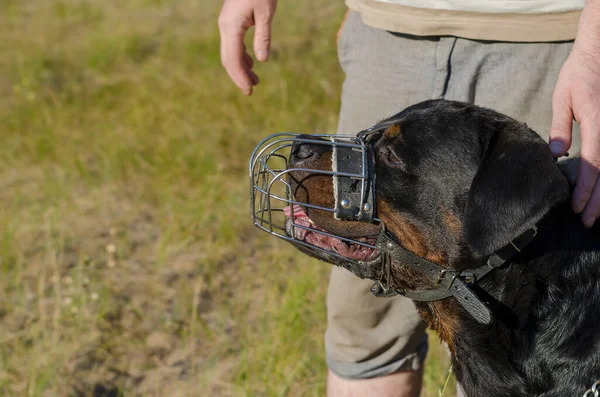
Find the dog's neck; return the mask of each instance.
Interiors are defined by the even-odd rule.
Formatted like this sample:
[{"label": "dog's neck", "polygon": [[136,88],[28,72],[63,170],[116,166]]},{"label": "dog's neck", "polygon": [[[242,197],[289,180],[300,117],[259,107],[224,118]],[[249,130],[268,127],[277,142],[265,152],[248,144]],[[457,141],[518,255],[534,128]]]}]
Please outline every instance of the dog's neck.
[{"label": "dog's neck", "polygon": [[[456,372],[468,395],[505,396],[539,396],[550,386],[562,388],[558,395],[581,395],[584,387],[600,377],[600,363],[595,357],[586,358],[586,349],[600,342],[594,325],[600,315],[600,254],[596,251],[600,244],[600,225],[590,229],[584,228],[579,216],[572,212],[569,202],[565,202],[550,212],[538,225],[538,235],[525,251],[510,259],[507,264],[486,276],[475,288],[476,293],[491,307],[494,318],[492,325],[479,324],[453,299],[425,304],[417,304],[431,324],[448,344],[452,352]],[[564,370],[573,371],[573,380],[569,385],[555,385],[555,374]],[[572,352],[582,350],[579,357],[565,357],[565,351]],[[596,359],[597,364],[582,361]],[[589,368],[594,368],[596,373],[589,373]],[[579,371],[578,367],[587,369]]]}]

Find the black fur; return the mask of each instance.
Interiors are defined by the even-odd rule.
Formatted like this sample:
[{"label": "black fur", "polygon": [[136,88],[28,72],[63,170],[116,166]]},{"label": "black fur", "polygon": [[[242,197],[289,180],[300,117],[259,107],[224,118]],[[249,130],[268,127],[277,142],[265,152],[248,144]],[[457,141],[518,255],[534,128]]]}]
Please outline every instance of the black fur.
[{"label": "black fur", "polygon": [[[586,229],[570,208],[569,198],[571,186],[559,170],[544,141],[525,125],[491,110],[457,102],[433,99],[408,108],[388,120],[396,121],[402,132],[396,136],[382,134],[375,145],[378,200],[389,202],[395,212],[425,235],[428,252],[444,252],[446,266],[453,269],[462,269],[481,265],[487,256],[533,225],[538,224],[539,233],[527,248],[478,283],[473,291],[492,308],[494,319],[491,325],[480,325],[461,307],[449,301],[442,311],[431,304],[419,303],[418,308],[431,315],[459,317],[459,327],[448,336],[455,352],[453,359],[457,376],[469,397],[545,396],[579,396],[600,377],[600,233],[598,227]],[[395,287],[403,288],[411,281],[402,264],[393,264]],[[460,224],[460,233],[451,233],[442,216],[454,213]],[[327,229],[335,233],[336,226],[329,223]]]},{"label": "black fur", "polygon": [[[501,247],[536,223],[539,227],[539,234],[524,252],[512,258],[506,266],[493,272],[479,284],[476,290],[480,297],[487,300],[496,319],[491,326],[480,325],[459,307],[461,326],[451,342],[455,348],[454,364],[457,376],[469,396],[579,396],[600,377],[600,339],[597,335],[600,321],[600,236],[597,228],[585,229],[578,216],[572,213],[569,202],[570,188],[566,178],[561,174],[545,143],[525,125],[493,111],[469,105],[440,100],[424,102],[397,115],[402,131],[401,138],[394,148],[406,164],[406,175],[389,175],[382,181],[384,194],[394,199],[396,210],[409,214],[418,224],[425,224],[439,248],[450,252],[449,265],[453,268],[469,267]],[[453,241],[441,226],[434,210],[442,206],[462,214],[463,238]],[[378,178],[388,173],[384,164],[378,168]]]}]

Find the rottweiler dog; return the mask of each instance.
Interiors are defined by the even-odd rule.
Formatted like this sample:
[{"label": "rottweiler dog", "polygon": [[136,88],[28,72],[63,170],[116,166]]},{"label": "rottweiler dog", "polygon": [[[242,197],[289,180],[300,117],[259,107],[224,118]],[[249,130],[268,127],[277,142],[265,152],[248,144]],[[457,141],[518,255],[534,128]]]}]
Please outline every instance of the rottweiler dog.
[{"label": "rottweiler dog", "polygon": [[[532,227],[537,227],[537,234],[529,244],[469,289],[491,309],[492,321],[486,324],[476,321],[454,297],[430,302],[415,302],[422,316],[449,346],[456,375],[468,396],[531,396],[558,397],[582,395],[600,376],[600,234],[597,226],[588,230],[572,211],[569,198],[573,187],[542,139],[524,124],[492,110],[454,101],[430,100],[410,107],[386,120],[387,126],[372,141],[375,162],[377,214],[398,244],[418,256],[451,271],[478,268],[495,252]],[[358,267],[326,252],[310,253],[330,263],[344,267],[361,277],[373,278],[379,272],[367,268],[380,266],[377,250],[340,241],[333,237],[316,237],[304,230],[299,237],[349,259],[360,259],[364,266]],[[314,227],[332,234],[361,241],[374,242],[380,231],[378,224],[333,219],[332,213],[313,208],[296,211],[296,217],[303,217]],[[293,175],[295,200],[323,207],[332,207],[333,196],[331,176],[305,173]],[[290,156],[290,168],[331,169],[331,146],[296,142]],[[398,290],[421,290],[431,288],[431,279],[397,260],[391,260],[389,285]]]}]

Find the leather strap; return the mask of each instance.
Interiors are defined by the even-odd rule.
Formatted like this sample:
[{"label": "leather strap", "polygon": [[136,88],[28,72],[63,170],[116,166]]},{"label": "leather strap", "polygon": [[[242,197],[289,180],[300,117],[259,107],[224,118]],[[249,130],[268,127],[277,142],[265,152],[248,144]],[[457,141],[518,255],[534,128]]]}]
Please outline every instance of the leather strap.
[{"label": "leather strap", "polygon": [[477,321],[482,324],[491,324],[492,316],[490,309],[486,306],[460,278],[456,278],[452,284],[451,290],[453,295],[457,300],[471,315]]},{"label": "leather strap", "polygon": [[[381,252],[384,269],[381,279],[372,286],[371,291],[377,297],[389,297],[399,294],[415,301],[435,301],[454,296],[461,305],[479,322],[483,324],[489,324],[492,319],[491,311],[468,286],[474,284],[494,269],[504,264],[511,257],[518,253],[531,242],[537,234],[537,227],[533,226],[489,257],[484,266],[460,272],[446,269],[437,264],[420,257],[399,245],[387,231],[383,228],[376,242],[376,246]],[[389,287],[391,261],[410,267],[429,278],[436,287],[432,289],[420,290],[396,290]]]},{"label": "leather strap", "polygon": [[[374,162],[371,158],[373,152],[365,145],[363,150],[352,147],[342,146],[333,146],[332,160],[335,208],[334,217],[341,220],[350,220],[368,222],[372,222],[375,212],[375,194],[374,190],[375,182],[375,176],[371,169]],[[346,176],[339,176],[338,173],[360,175],[366,176],[362,178],[353,178]]]}]

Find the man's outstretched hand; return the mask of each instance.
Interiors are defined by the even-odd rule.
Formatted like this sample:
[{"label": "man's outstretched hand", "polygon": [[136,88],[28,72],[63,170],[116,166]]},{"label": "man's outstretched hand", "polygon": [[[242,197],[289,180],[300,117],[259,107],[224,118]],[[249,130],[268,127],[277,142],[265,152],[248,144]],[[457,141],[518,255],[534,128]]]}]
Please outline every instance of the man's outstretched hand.
[{"label": "man's outstretched hand", "polygon": [[218,22],[221,40],[220,48],[221,60],[223,65],[231,79],[242,91],[246,95],[251,95],[254,86],[259,83],[258,77],[253,71],[253,60],[246,50],[244,43],[244,35],[250,27],[255,26],[253,49],[256,57],[260,62],[265,62],[269,56],[271,37],[271,24],[276,8],[277,0],[225,0],[219,16]]},{"label": "man's outstretched hand", "polygon": [[582,214],[582,221],[586,227],[591,227],[600,215],[600,51],[600,0],[588,0],[582,14],[576,40],[572,52],[562,68],[553,94],[553,117],[550,135],[550,149],[557,157],[565,154],[571,145],[573,119],[580,123],[581,141],[581,163],[576,186],[572,199],[572,205],[574,212]]}]

